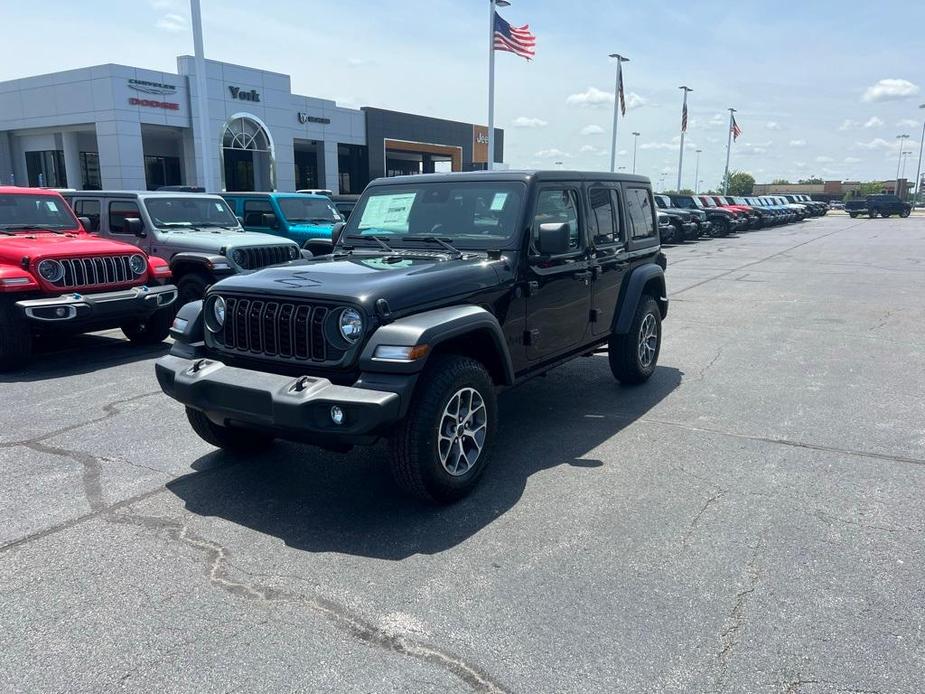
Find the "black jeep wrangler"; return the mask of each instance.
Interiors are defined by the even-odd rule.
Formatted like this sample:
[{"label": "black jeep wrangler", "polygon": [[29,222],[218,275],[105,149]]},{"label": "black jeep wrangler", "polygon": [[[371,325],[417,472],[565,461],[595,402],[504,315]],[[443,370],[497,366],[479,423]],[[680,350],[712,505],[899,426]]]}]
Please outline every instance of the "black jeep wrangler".
[{"label": "black jeep wrangler", "polygon": [[565,172],[513,172],[507,171],[398,177],[373,181],[365,191],[345,227],[337,229],[329,255],[229,278],[212,285],[204,300],[185,305],[174,322],[172,351],[156,363],[157,378],[165,393],[184,404],[193,430],[214,446],[253,452],[281,437],[341,451],[385,437],[390,441],[393,477],[404,491],[430,501],[449,502],[468,494],[484,470],[497,428],[496,394],[578,356],[589,355],[606,345],[612,374],[625,385],[646,382],[656,368],[668,304],[655,208],[649,180],[639,176]]}]

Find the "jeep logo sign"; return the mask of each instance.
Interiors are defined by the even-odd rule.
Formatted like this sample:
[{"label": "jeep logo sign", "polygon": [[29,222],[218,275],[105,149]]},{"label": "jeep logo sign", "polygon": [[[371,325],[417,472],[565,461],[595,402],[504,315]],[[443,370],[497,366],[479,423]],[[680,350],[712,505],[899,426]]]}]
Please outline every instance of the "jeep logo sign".
[{"label": "jeep logo sign", "polygon": [[242,91],[240,87],[232,86],[228,87],[232,99],[254,102],[260,102],[260,95],[256,90]]}]

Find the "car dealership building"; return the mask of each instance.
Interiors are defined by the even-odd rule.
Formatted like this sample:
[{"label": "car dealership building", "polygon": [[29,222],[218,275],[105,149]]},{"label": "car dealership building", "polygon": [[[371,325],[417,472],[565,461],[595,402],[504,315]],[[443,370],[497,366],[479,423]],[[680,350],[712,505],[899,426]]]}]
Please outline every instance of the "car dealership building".
[{"label": "car dealership building", "polygon": [[[198,108],[196,64],[192,56],[180,56],[176,74],[110,64],[0,82],[0,183],[80,189],[154,189],[163,185],[203,185],[208,191],[326,189],[344,193],[360,193],[370,179],[383,176],[486,168],[488,158],[488,130],[483,126],[373,108],[340,108],[334,101],[292,94],[289,75],[207,60],[208,126],[201,129]],[[199,138],[205,138],[213,180],[202,181]],[[495,162],[503,162],[503,131],[496,129]]]}]

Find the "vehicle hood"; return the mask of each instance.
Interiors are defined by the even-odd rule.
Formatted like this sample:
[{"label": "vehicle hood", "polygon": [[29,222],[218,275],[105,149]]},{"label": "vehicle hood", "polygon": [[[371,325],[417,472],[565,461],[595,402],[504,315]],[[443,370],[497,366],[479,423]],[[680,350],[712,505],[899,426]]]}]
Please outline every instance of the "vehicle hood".
[{"label": "vehicle hood", "polygon": [[504,260],[491,261],[480,255],[457,259],[434,253],[418,256],[405,253],[395,254],[355,253],[349,256],[294,262],[282,267],[269,268],[245,275],[234,275],[214,285],[210,292],[225,293],[257,293],[309,300],[341,301],[363,305],[371,314],[378,299],[386,299],[393,314],[412,307],[418,308],[438,304],[446,299],[462,297],[496,286],[501,282],[501,272],[508,262]]},{"label": "vehicle hood", "polygon": [[689,222],[693,215],[690,211],[673,208],[661,208],[660,211],[670,217],[675,217],[680,219],[685,222]]},{"label": "vehicle hood", "polygon": [[293,241],[285,238],[257,232],[238,231],[215,228],[201,231],[172,231],[165,235],[164,244],[177,251],[196,251],[213,252],[220,255],[222,249],[229,250],[235,248],[265,246],[294,245]]},{"label": "vehicle hood", "polygon": [[0,235],[0,260],[19,264],[23,257],[37,258],[57,258],[99,255],[119,255],[142,252],[136,247],[125,243],[105,239],[85,233],[77,233],[59,234],[43,232],[29,233],[13,236]]}]

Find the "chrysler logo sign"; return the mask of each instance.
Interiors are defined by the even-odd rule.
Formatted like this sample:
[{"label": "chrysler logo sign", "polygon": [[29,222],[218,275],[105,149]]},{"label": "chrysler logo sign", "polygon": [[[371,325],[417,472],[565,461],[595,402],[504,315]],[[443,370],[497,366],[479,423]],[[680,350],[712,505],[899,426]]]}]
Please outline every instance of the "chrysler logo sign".
[{"label": "chrysler logo sign", "polygon": [[329,118],[312,116],[304,112],[298,112],[298,119],[301,124],[313,123],[326,124],[331,124],[331,119]]},{"label": "chrysler logo sign", "polygon": [[131,89],[148,94],[157,95],[167,95],[174,94],[178,88],[174,85],[135,79],[128,79],[128,85]]}]

